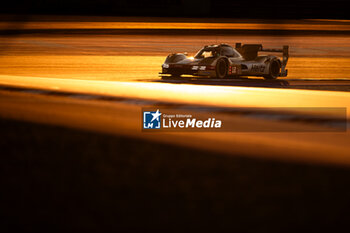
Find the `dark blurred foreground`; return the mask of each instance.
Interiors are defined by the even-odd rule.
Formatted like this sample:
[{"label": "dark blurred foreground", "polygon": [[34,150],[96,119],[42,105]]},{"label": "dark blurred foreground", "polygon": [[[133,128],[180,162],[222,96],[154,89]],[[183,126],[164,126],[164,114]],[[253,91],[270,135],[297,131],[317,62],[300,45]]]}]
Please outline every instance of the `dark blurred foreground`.
[{"label": "dark blurred foreground", "polygon": [[0,168],[1,174],[1,232],[56,232],[71,231],[166,232],[326,232],[344,228],[348,225],[350,186],[350,168],[289,163],[242,157],[238,155],[234,157],[129,138],[81,131],[59,127],[0,119],[1,134],[0,138],[1,158]]}]

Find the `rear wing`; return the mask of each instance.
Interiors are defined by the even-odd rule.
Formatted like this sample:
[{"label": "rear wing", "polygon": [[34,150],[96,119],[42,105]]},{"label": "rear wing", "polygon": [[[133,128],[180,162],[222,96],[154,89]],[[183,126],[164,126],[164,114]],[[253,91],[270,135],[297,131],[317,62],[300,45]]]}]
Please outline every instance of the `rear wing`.
[{"label": "rear wing", "polygon": [[256,58],[258,52],[260,51],[265,52],[282,53],[282,58],[283,56],[281,67],[281,72],[280,76],[285,77],[287,76],[288,69],[287,71],[286,67],[289,57],[289,47],[288,45],[284,45],[281,49],[264,49],[262,45],[260,44],[244,44],[243,47],[241,43],[236,43],[236,49],[240,52],[241,52],[243,56],[249,60],[251,59],[252,60]]}]

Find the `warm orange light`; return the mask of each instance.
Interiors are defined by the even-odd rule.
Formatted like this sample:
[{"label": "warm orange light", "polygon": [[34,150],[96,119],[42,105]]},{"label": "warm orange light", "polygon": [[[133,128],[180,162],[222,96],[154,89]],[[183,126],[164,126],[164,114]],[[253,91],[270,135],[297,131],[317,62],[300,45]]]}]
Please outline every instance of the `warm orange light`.
[{"label": "warm orange light", "polygon": [[[262,29],[267,30],[277,30],[281,29],[286,30],[328,30],[335,31],[333,30],[350,31],[350,24],[338,24],[334,23],[326,24],[320,24],[314,21],[308,21],[310,22],[301,24],[295,23],[276,24],[268,23],[213,23],[173,22],[28,22],[19,25],[20,29],[48,29],[46,28],[55,29],[241,29],[258,30]],[[4,29],[8,28],[9,22],[0,22],[0,29]]]}]

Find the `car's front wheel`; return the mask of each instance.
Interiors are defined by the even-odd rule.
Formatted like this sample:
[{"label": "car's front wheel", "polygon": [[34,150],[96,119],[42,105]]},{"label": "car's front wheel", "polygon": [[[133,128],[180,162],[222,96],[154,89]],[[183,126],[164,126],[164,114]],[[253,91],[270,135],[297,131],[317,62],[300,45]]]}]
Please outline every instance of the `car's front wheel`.
[{"label": "car's front wheel", "polygon": [[228,66],[225,60],[224,59],[220,59],[217,61],[216,68],[216,77],[219,78],[226,78],[227,76],[228,70]]}]

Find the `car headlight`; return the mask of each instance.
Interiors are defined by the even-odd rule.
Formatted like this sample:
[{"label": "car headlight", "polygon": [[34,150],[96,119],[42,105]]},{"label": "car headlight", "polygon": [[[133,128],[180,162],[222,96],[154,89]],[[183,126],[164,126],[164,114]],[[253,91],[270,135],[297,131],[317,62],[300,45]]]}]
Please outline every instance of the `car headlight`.
[{"label": "car headlight", "polygon": [[168,67],[169,69],[169,64],[164,63],[162,66],[162,67],[167,69]]},{"label": "car headlight", "polygon": [[206,68],[206,66],[201,66],[200,65],[199,70],[205,70]]},{"label": "car headlight", "polygon": [[198,70],[199,67],[197,66],[192,66],[192,70]]}]

